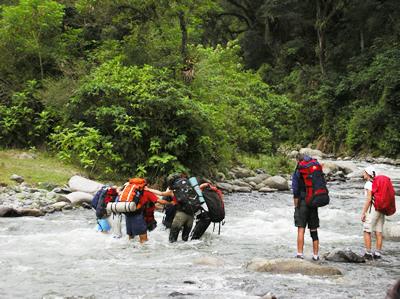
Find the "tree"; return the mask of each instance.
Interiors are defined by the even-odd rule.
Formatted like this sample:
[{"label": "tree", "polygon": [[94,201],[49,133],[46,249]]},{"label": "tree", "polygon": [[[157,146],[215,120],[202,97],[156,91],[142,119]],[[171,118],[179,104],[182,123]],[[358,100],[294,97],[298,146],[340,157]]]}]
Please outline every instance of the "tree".
[{"label": "tree", "polygon": [[54,59],[55,53],[54,49],[57,45],[61,28],[64,13],[62,5],[52,0],[20,0],[19,5],[3,7],[2,18],[0,22],[0,46],[2,51],[6,57],[12,57],[13,61],[7,61],[16,65],[30,65],[30,60],[32,55],[36,56],[40,71],[40,78],[44,79],[44,64]]}]

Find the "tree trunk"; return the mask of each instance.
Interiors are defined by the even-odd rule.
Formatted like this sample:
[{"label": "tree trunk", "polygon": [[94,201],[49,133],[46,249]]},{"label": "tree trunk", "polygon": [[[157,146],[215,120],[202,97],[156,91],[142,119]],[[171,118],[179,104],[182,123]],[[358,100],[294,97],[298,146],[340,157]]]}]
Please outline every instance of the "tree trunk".
[{"label": "tree trunk", "polygon": [[364,31],[362,28],[360,31],[360,48],[361,52],[363,52],[365,47],[364,35]]},{"label": "tree trunk", "polygon": [[316,50],[319,61],[321,71],[322,75],[325,75],[325,35],[323,15],[322,9],[321,5],[320,0],[316,0],[316,26],[315,24],[317,34],[318,42],[317,48]]},{"label": "tree trunk", "polygon": [[188,38],[186,24],[185,16],[183,11],[181,11],[178,13],[179,19],[181,32],[182,36],[181,43],[181,53],[183,61],[184,66],[185,65],[187,60],[187,40]]}]

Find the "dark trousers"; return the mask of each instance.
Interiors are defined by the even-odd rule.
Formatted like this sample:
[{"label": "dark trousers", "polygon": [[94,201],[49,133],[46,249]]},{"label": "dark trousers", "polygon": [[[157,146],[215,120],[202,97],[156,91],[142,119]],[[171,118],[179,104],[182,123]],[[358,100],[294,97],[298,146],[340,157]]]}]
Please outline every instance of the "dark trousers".
[{"label": "dark trousers", "polygon": [[211,222],[211,220],[208,213],[206,212],[204,212],[198,216],[196,224],[192,234],[192,240],[199,239],[200,239],[209,226]]}]

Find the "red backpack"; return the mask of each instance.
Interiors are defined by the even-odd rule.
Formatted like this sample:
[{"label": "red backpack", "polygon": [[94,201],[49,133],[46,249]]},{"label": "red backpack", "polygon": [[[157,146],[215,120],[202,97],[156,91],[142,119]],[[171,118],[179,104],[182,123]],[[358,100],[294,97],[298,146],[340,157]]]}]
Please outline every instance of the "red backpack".
[{"label": "red backpack", "polygon": [[372,189],[371,194],[372,192],[373,203],[376,211],[378,211],[388,216],[392,215],[396,212],[395,199],[395,192],[390,178],[383,175],[379,175],[374,178],[372,184]]},{"label": "red backpack", "polygon": [[301,175],[304,181],[306,189],[306,196],[305,200],[307,205],[315,208],[324,206],[329,204],[330,199],[328,193],[329,193],[326,185],[326,181],[320,163],[316,159],[312,159],[308,161],[304,160],[299,162],[297,168]]}]

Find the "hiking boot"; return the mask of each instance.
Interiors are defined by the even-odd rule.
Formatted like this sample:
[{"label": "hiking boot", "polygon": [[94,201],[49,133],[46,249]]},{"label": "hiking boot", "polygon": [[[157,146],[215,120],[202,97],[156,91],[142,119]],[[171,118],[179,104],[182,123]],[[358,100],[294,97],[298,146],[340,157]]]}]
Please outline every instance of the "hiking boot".
[{"label": "hiking boot", "polygon": [[300,259],[304,259],[304,255],[300,254],[298,254],[297,253],[296,258]]},{"label": "hiking boot", "polygon": [[312,259],[314,261],[319,261],[320,260],[319,256],[315,256],[317,257],[313,256]]},{"label": "hiking boot", "polygon": [[364,257],[365,260],[373,260],[373,255],[370,253],[365,253],[363,257]]},{"label": "hiking boot", "polygon": [[382,258],[381,254],[377,253],[374,253],[373,256],[374,259],[381,259]]}]

